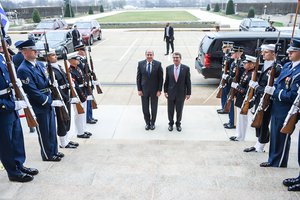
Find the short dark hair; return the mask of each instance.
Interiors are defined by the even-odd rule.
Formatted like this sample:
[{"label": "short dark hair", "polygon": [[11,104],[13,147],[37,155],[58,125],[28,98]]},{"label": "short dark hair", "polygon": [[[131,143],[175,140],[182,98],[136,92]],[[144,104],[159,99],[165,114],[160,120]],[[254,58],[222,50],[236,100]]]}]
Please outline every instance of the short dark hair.
[{"label": "short dark hair", "polygon": [[182,58],[181,53],[177,52],[175,52],[174,51],[173,56],[176,55],[180,57],[180,60]]}]

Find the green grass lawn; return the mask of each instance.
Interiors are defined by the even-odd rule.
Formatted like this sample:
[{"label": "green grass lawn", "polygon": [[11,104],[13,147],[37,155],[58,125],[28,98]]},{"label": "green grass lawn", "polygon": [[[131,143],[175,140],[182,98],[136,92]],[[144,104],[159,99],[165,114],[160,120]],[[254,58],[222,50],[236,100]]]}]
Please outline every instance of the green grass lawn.
[{"label": "green grass lawn", "polygon": [[139,11],[135,12],[131,11],[130,12],[126,12],[102,18],[97,19],[98,22],[148,22],[153,21],[164,22],[181,21],[185,22],[186,21],[197,21],[197,18],[189,13],[185,11]]}]

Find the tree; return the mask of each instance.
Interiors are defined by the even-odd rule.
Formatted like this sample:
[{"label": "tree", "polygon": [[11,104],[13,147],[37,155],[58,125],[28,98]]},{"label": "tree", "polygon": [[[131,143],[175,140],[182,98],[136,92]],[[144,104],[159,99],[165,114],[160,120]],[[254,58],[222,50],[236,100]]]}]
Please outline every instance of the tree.
[{"label": "tree", "polygon": [[94,14],[92,6],[89,6],[89,9],[88,14],[90,14],[90,15]]},{"label": "tree", "polygon": [[226,15],[230,15],[235,14],[233,0],[229,0],[226,7]]},{"label": "tree", "polygon": [[249,11],[248,12],[248,16],[246,17],[250,18],[254,18],[255,16],[255,11],[253,7],[250,7]]},{"label": "tree", "polygon": [[103,13],[104,11],[103,5],[100,5],[100,13]]},{"label": "tree", "polygon": [[74,17],[74,12],[70,4],[70,0],[64,0],[65,2],[65,6],[64,17]]},{"label": "tree", "polygon": [[36,9],[34,9],[32,14],[32,18],[34,23],[39,23],[41,20],[40,14],[38,10]]},{"label": "tree", "polygon": [[210,4],[208,4],[206,10],[209,11],[210,11]]},{"label": "tree", "polygon": [[214,7],[213,13],[214,12],[220,12],[220,8],[218,3],[216,3]]}]

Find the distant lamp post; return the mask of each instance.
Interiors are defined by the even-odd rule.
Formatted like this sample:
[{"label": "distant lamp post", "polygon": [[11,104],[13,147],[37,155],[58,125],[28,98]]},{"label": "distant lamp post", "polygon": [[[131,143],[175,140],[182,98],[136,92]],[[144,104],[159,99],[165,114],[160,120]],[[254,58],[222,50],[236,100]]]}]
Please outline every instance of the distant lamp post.
[{"label": "distant lamp post", "polygon": [[237,2],[235,5],[235,14],[239,14],[237,12]]},{"label": "distant lamp post", "polygon": [[18,18],[17,13],[18,15],[17,10],[14,10],[15,17],[16,19],[15,24],[18,25],[19,23],[18,22]]},{"label": "distant lamp post", "polygon": [[267,5],[264,5],[264,19],[266,19],[266,15]]}]

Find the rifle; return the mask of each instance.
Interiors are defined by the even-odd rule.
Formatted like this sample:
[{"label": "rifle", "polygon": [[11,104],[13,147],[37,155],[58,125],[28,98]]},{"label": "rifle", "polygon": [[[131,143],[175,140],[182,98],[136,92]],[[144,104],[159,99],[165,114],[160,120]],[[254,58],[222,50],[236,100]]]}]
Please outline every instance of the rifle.
[{"label": "rifle", "polygon": [[[88,96],[92,96],[92,101],[91,99],[92,103],[91,101],[92,105],[92,109],[97,109],[97,103],[94,97],[92,89],[90,84],[91,82],[90,71],[88,63],[88,61],[86,61],[84,67],[85,72],[84,74],[85,80],[84,80],[86,85],[87,91]],[[86,49],[85,50],[86,52]]]},{"label": "rifle", "polygon": [[24,111],[26,118],[28,126],[29,127],[34,127],[38,126],[38,122],[37,121],[36,116],[28,99],[25,92],[24,92],[23,88],[18,86],[16,82],[17,78],[15,69],[12,62],[6,46],[6,42],[4,40],[4,32],[3,34],[4,27],[3,25],[1,15],[0,18],[1,28],[0,32],[1,42],[3,50],[4,55],[6,60],[6,64],[9,74],[10,79],[13,89],[13,93],[15,97],[16,100],[23,100],[26,102],[27,106],[27,108],[24,108]]},{"label": "rifle", "polygon": [[52,95],[53,100],[58,100],[62,102],[63,104],[63,106],[62,107],[58,107],[59,112],[61,113],[62,119],[64,121],[66,121],[70,119],[69,113],[67,108],[64,102],[60,92],[58,86],[53,86],[53,83],[56,81],[53,69],[49,60],[48,57],[47,53],[49,52],[49,47],[47,42],[46,33],[44,33],[45,43],[44,42],[45,55],[46,53],[47,69],[49,74],[50,82],[52,85],[51,89]]},{"label": "rifle", "polygon": [[[271,96],[270,94],[264,93],[260,100],[259,104],[255,112],[252,120],[251,127],[258,128],[260,128],[261,127],[264,113],[268,108],[271,102],[270,100]],[[272,87],[274,84],[276,69],[276,65],[277,61],[277,58],[274,62],[269,74],[268,75],[268,86]],[[280,33],[280,32],[278,34],[277,42],[275,46],[275,51],[276,57],[280,47],[279,43]]]},{"label": "rifle", "polygon": [[76,107],[78,114],[83,114],[84,112],[85,114],[84,109],[80,101],[77,93],[74,87],[73,88],[73,84],[70,72],[68,67],[67,60],[67,56],[68,55],[64,54],[63,55],[65,70],[67,75],[67,79],[69,84],[70,89],[70,93],[71,99],[74,99],[75,98],[79,100],[79,102],[75,104],[76,106]]},{"label": "rifle", "polygon": [[[93,81],[98,81],[94,70],[94,67],[91,55],[91,48],[89,45],[88,49],[89,59],[91,67],[91,73]],[[102,94],[103,93],[101,88],[99,83],[98,85],[97,83],[96,87],[97,91],[98,94]]]},{"label": "rifle", "polygon": [[[254,91],[255,89],[251,87],[248,88],[248,89],[245,97],[241,107],[241,111],[240,114],[245,115],[247,116],[250,105],[250,101],[251,103],[254,99]],[[257,54],[256,60],[254,72],[253,72],[251,80],[255,82],[257,81],[257,74],[259,66],[260,60],[260,50],[258,49],[259,47],[259,38],[257,41],[256,56]]]},{"label": "rifle", "polygon": [[298,120],[298,114],[300,106],[300,86],[298,89],[298,94],[296,98],[293,103],[293,104],[288,113],[285,119],[283,126],[280,131],[281,133],[288,134],[292,134],[295,128],[295,126]]},{"label": "rifle", "polygon": [[[229,96],[228,97],[226,103],[224,107],[224,112],[229,112],[231,106],[232,100],[233,102],[235,95],[236,97],[237,90],[234,88],[230,88]],[[235,76],[233,80],[233,82],[237,83],[238,82],[239,72],[240,59],[239,59],[236,64],[236,69]]]},{"label": "rifle", "polygon": [[[219,89],[217,94],[216,97],[217,98],[221,98],[223,90],[223,89],[226,85],[226,80],[222,78],[219,85],[218,89]],[[229,69],[228,65],[229,55],[229,50],[227,50],[227,51],[224,57],[225,57],[224,66],[224,74],[228,74],[228,69]]]}]

